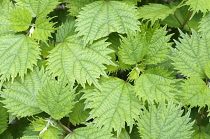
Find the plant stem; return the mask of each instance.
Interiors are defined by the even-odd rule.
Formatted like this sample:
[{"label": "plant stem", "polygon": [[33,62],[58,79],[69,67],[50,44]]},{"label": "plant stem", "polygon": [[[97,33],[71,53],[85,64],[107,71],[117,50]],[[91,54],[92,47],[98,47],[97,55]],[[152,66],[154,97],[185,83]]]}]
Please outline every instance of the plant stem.
[{"label": "plant stem", "polygon": [[60,126],[67,130],[70,134],[74,134],[69,128],[64,125],[59,121],[56,121]]}]

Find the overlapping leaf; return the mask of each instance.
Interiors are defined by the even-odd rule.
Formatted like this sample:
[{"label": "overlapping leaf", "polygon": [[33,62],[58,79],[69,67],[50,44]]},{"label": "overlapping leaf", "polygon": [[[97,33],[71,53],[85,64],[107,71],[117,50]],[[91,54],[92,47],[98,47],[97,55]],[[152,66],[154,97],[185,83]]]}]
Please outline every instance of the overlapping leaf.
[{"label": "overlapping leaf", "polygon": [[108,65],[113,64],[110,59],[112,59],[107,55],[113,51],[111,50],[106,47],[110,44],[106,42],[105,43],[105,39],[100,40],[87,47],[83,47],[83,43],[80,38],[79,38],[75,36],[69,36],[65,41],[64,43],[61,43],[56,46],[50,53],[48,61],[48,68],[53,75],[58,76],[66,76],[69,81],[72,82],[76,81],[84,86],[86,82],[89,84],[93,84],[100,88],[97,78],[101,77],[100,76],[100,75],[107,76],[104,70],[107,68],[102,64],[106,64]]},{"label": "overlapping leaf", "polygon": [[128,83],[126,83],[122,80],[117,78],[110,78],[109,80],[102,84],[101,89],[101,91],[97,90],[94,91],[89,93],[85,93],[83,97],[87,99],[86,104],[86,108],[91,108],[90,116],[88,119],[94,118],[94,126],[102,128],[111,131],[113,129],[118,132],[117,133],[118,137],[123,127],[124,129],[125,127],[125,121],[130,128],[130,132],[132,128],[134,123],[134,119],[136,119],[141,111],[142,105],[142,104],[135,95],[133,86]]},{"label": "overlapping leaf", "polygon": [[209,39],[210,37],[210,25],[209,27],[210,21],[210,13],[209,13],[204,17],[202,18],[199,26],[199,31],[205,33],[205,34]]},{"label": "overlapping leaf", "polygon": [[98,138],[103,139],[115,139],[111,137],[113,136],[112,135],[109,131],[103,130],[92,126],[89,126],[85,127],[81,127],[77,129],[74,130],[74,134],[70,134],[65,137],[65,139],[100,139]]},{"label": "overlapping leaf", "polygon": [[36,99],[36,95],[38,94],[38,90],[39,90],[45,85],[47,78],[47,74],[44,74],[44,73],[43,69],[39,71],[38,69],[34,69],[34,71],[27,74],[23,82],[20,78],[19,80],[19,78],[14,81],[14,83],[7,82],[4,84],[5,90],[4,88],[2,92],[1,90],[1,97],[5,99],[1,102],[3,102],[8,110],[10,112],[14,115],[22,117],[33,115],[41,112],[41,109],[40,109]]},{"label": "overlapping leaf", "polygon": [[172,78],[170,77],[170,73],[169,73],[166,71],[158,68],[156,69],[151,69],[147,71],[145,71],[145,74],[140,75],[140,77],[136,80],[135,85],[135,91],[137,95],[141,99],[145,101],[146,99],[149,103],[153,103],[153,101],[158,102],[162,102],[160,101],[173,99],[175,98],[174,89],[175,91],[175,86],[173,85],[176,81]]},{"label": "overlapping leaf", "polygon": [[210,54],[209,56],[210,50],[209,44],[210,42],[210,38],[208,38],[205,34],[201,36],[201,35],[192,30],[192,35],[190,36],[181,32],[180,31],[182,39],[181,37],[179,40],[181,42],[175,41],[177,50],[176,48],[173,52],[174,57],[173,55],[172,60],[173,58],[175,68],[180,71],[183,75],[191,77],[192,76],[197,76],[203,78],[207,77],[206,76],[204,70],[206,63],[208,63],[210,58]]},{"label": "overlapping leaf", "polygon": [[76,25],[77,26],[76,31],[78,31],[78,36],[83,36],[84,44],[87,44],[88,42],[92,43],[93,41],[98,39],[102,37],[108,36],[111,32],[126,33],[130,30],[131,31],[139,30],[138,26],[140,23],[138,20],[137,12],[134,6],[129,5],[125,3],[116,1],[107,1],[109,2],[103,1],[97,1],[90,4],[89,4],[85,7],[83,9],[78,16],[77,22]]},{"label": "overlapping leaf", "polygon": [[190,123],[190,119],[189,117],[190,113],[189,111],[186,115],[182,116],[183,112],[183,110],[181,110],[181,106],[177,106],[171,102],[166,106],[165,102],[161,102],[156,109],[156,105],[153,105],[149,106],[149,110],[147,110],[141,115],[137,125],[138,125],[139,132],[142,138],[145,139],[151,138],[166,139],[189,139],[191,138],[192,130],[191,132],[193,122]]},{"label": "overlapping leaf", "polygon": [[8,122],[7,118],[8,120],[8,115],[10,114],[8,114],[6,109],[4,108],[2,103],[0,103],[0,134],[2,134],[7,128]]},{"label": "overlapping leaf", "polygon": [[5,79],[9,79],[10,77],[13,79],[19,74],[20,77],[23,78],[25,73],[27,72],[27,69],[33,69],[33,66],[36,65],[37,61],[40,57],[39,54],[40,54],[40,50],[38,45],[37,42],[36,42],[29,37],[22,35],[11,35],[0,36],[0,64],[0,70],[1,80],[4,81]]},{"label": "overlapping leaf", "polygon": [[27,8],[31,13],[33,17],[44,17],[48,14],[59,4],[58,0],[15,0],[17,3],[17,5]]},{"label": "overlapping leaf", "polygon": [[75,97],[75,90],[74,90],[72,85],[68,84],[67,83],[64,79],[61,79],[58,81],[53,80],[47,81],[47,85],[40,90],[37,96],[37,101],[41,109],[50,115],[55,119],[58,120],[62,118],[69,113],[70,113],[75,103],[74,101]]},{"label": "overlapping leaf", "polygon": [[195,13],[200,11],[205,14],[206,13],[210,10],[210,2],[207,0],[188,0],[187,2],[186,0],[186,5],[189,5],[190,6],[190,10],[191,10]]}]

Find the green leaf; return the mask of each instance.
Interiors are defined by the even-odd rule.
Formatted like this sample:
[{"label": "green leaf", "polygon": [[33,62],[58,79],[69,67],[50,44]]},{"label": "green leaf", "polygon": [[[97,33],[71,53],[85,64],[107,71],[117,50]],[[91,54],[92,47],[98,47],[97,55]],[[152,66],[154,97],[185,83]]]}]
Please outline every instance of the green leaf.
[{"label": "green leaf", "polygon": [[185,105],[190,105],[192,107],[200,106],[201,107],[205,107],[206,105],[210,105],[210,89],[203,80],[197,77],[191,77],[190,79],[184,80],[184,83],[182,84],[181,85],[182,88],[179,94],[180,96],[179,98],[181,102]]},{"label": "green leaf", "polygon": [[205,73],[207,76],[209,80],[210,78],[210,62],[206,63],[206,64],[204,68]]},{"label": "green leaf", "polygon": [[56,76],[66,76],[69,81],[71,82],[75,82],[75,80],[79,83],[84,87],[86,82],[89,84],[93,84],[100,88],[100,87],[97,79],[101,76],[99,75],[107,76],[104,70],[107,68],[102,64],[105,64],[110,65],[110,64],[114,65],[110,59],[112,59],[107,55],[113,51],[111,50],[106,47],[110,44],[106,42],[105,43],[105,39],[101,40],[98,41],[89,46],[84,48],[81,39],[75,36],[69,36],[65,41],[64,43],[61,43],[56,46],[50,53],[48,61],[48,68],[53,75]]},{"label": "green leaf", "polygon": [[195,14],[197,12],[198,13],[200,11],[205,14],[210,10],[210,4],[208,0],[188,0],[187,2],[186,0],[186,5],[189,5],[190,6],[189,10],[192,10]]},{"label": "green leaf", "polygon": [[125,129],[123,129],[120,134],[118,138],[119,139],[130,139],[130,137],[128,133]]},{"label": "green leaf", "polygon": [[67,82],[63,79],[57,81],[53,80],[49,80],[47,81],[47,85],[41,89],[37,95],[37,101],[39,105],[40,109],[41,109],[50,115],[55,119],[58,120],[62,118],[69,113],[70,113],[75,103],[74,101],[75,97],[75,91],[72,86],[73,85],[67,84]]},{"label": "green leaf", "polygon": [[139,17],[145,19],[143,20],[149,19],[152,23],[152,24],[159,19],[161,20],[165,19],[168,15],[173,14],[176,9],[176,7],[173,7],[171,8],[162,4],[155,4],[149,3],[149,5],[144,5],[144,6],[139,8],[138,13],[139,11]]},{"label": "green leaf", "polygon": [[105,130],[101,129],[91,126],[86,126],[88,127],[81,127],[74,130],[74,134],[69,134],[64,138],[67,139],[115,139],[111,137],[112,135],[111,133]]},{"label": "green leaf", "polygon": [[162,102],[160,101],[174,99],[175,97],[174,90],[175,92],[175,86],[173,85],[176,81],[171,77],[170,78],[170,73],[169,73],[165,70],[158,68],[156,69],[152,69],[145,71],[145,74],[141,74],[139,78],[136,80],[135,85],[135,91],[137,95],[141,99],[144,101],[146,101],[146,99],[149,103],[153,103],[153,101],[158,102]]},{"label": "green leaf", "polygon": [[13,29],[13,31],[18,31],[16,32],[23,31],[24,31],[28,29],[30,24],[31,24],[32,16],[30,12],[25,8],[23,8],[18,6],[17,5],[14,9],[9,12],[9,17],[8,19],[10,23],[10,25]]},{"label": "green leaf", "polygon": [[14,115],[22,117],[33,115],[41,112],[41,109],[40,109],[36,99],[36,95],[38,94],[38,90],[40,90],[46,83],[47,78],[47,74],[44,74],[44,73],[43,69],[39,71],[38,69],[34,69],[34,71],[26,75],[24,81],[18,78],[13,83],[9,82],[6,82],[4,85],[5,89],[1,92],[1,97],[3,97],[5,99],[1,101],[5,104],[5,106],[8,110],[10,112]]},{"label": "green leaf", "polygon": [[195,131],[192,135],[191,139],[206,139],[210,138],[210,135],[207,134],[199,131]]},{"label": "green leaf", "polygon": [[183,112],[183,110],[181,110],[181,105],[177,106],[170,101],[168,105],[166,105],[163,100],[156,108],[156,105],[151,105],[149,106],[149,110],[144,111],[144,114],[141,115],[139,120],[138,121],[138,126],[139,132],[143,139],[153,138],[160,139],[190,139],[192,133],[191,129],[192,129],[193,122],[190,122],[190,118],[189,117],[190,113],[189,111],[186,115],[182,116]]},{"label": "green leaf", "polygon": [[205,34],[209,39],[210,37],[210,26],[209,28],[210,20],[210,14],[209,12],[206,16],[201,19],[199,27],[199,31],[205,33]]},{"label": "green leaf", "polygon": [[210,42],[210,38],[207,38],[206,34],[201,36],[201,35],[192,30],[192,35],[190,36],[181,32],[180,31],[182,39],[181,37],[179,40],[181,42],[175,41],[177,50],[176,48],[175,50],[174,48],[172,60],[174,61],[174,65],[176,69],[180,71],[183,75],[191,77],[192,76],[197,76],[201,78],[205,78],[206,76],[204,70],[206,63],[208,63],[210,58],[210,54],[209,56],[210,50],[209,44]]},{"label": "green leaf", "polygon": [[59,4],[58,0],[15,0],[19,6],[27,8],[31,13],[33,17],[44,17],[48,14]]},{"label": "green leaf", "polygon": [[8,121],[7,118],[8,120],[8,115],[7,111],[3,106],[1,102],[0,105],[0,134],[2,134],[7,128]]},{"label": "green leaf", "polygon": [[1,45],[0,52],[0,70],[1,80],[3,81],[10,78],[11,76],[12,80],[19,74],[20,77],[23,78],[25,73],[27,72],[27,69],[33,69],[33,66],[36,65],[37,61],[37,59],[40,59],[40,50],[38,45],[37,42],[36,42],[29,37],[22,35],[11,35],[0,36],[0,47]]},{"label": "green leaf", "polygon": [[78,31],[78,36],[83,36],[84,44],[87,44],[88,42],[92,43],[93,41],[98,39],[102,37],[108,36],[109,34],[113,32],[124,33],[128,33],[128,31],[132,31],[139,30],[139,26],[137,26],[141,23],[138,21],[137,11],[136,11],[134,6],[128,5],[126,3],[115,1],[111,1],[107,2],[103,1],[97,1],[90,4],[89,4],[85,7],[83,9],[78,16],[76,26],[77,26],[76,31]]},{"label": "green leaf", "polygon": [[[48,18],[49,19],[45,18],[38,18],[35,22],[35,29],[33,33],[32,31],[32,38],[39,40],[45,41],[49,38],[47,37],[52,37],[51,34],[52,33],[55,31],[55,28],[53,27],[54,25],[55,24],[49,21],[52,19]],[[32,27],[33,29],[33,26]]]},{"label": "green leaf", "polygon": [[130,128],[130,132],[132,128],[134,123],[135,123],[134,119],[136,119],[141,111],[142,105],[142,104],[135,95],[133,86],[128,83],[126,83],[122,80],[117,78],[110,78],[109,80],[102,84],[101,89],[101,91],[97,90],[93,92],[87,93],[85,93],[83,97],[87,99],[86,102],[86,108],[91,108],[90,116],[88,119],[94,118],[93,124],[94,122],[94,126],[102,128],[111,131],[114,129],[114,131],[117,131],[117,135],[118,137],[121,131],[123,127],[124,129],[125,127],[125,121]]}]

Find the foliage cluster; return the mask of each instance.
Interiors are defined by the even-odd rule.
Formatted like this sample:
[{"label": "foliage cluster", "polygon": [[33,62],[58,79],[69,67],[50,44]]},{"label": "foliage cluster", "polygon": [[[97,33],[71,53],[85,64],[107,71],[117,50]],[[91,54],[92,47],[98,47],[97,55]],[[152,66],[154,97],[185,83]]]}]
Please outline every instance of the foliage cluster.
[{"label": "foliage cluster", "polygon": [[155,139],[210,139],[210,133],[209,115],[210,97],[210,1],[202,0],[72,0],[0,0],[0,81],[1,85],[0,96],[0,138],[5,139],[19,138],[24,139],[107,139]]}]

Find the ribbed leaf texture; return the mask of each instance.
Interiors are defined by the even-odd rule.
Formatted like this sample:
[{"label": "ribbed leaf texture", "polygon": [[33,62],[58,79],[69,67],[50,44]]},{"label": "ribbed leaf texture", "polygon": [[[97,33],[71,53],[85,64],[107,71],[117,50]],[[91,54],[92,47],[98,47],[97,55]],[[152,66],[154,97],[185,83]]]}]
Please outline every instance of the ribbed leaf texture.
[{"label": "ribbed leaf texture", "polygon": [[141,115],[137,125],[138,125],[139,132],[142,138],[145,139],[155,138],[158,139],[189,139],[191,138],[192,130],[191,132],[193,122],[190,122],[190,118],[189,117],[190,113],[189,111],[186,115],[182,116],[183,112],[183,110],[181,110],[181,106],[177,106],[170,101],[167,105],[163,102],[161,102],[156,108],[156,105],[151,105],[149,106],[149,110],[146,110],[143,115]]},{"label": "ribbed leaf texture", "polygon": [[56,76],[66,76],[69,81],[72,82],[76,81],[84,86],[86,82],[89,84],[93,84],[100,88],[97,78],[101,77],[100,76],[100,75],[107,76],[104,70],[107,68],[102,64],[105,64],[109,65],[114,63],[110,60],[111,58],[107,55],[113,51],[111,50],[106,47],[110,44],[106,42],[105,43],[105,39],[97,41],[91,45],[87,47],[83,47],[83,43],[80,38],[79,38],[75,36],[69,36],[65,41],[64,43],[61,43],[56,46],[50,53],[48,61],[48,68],[52,74],[53,73]]},{"label": "ribbed leaf texture", "polygon": [[135,95],[133,86],[128,83],[126,83],[122,80],[117,78],[110,78],[107,82],[103,83],[101,87],[101,91],[97,90],[87,93],[84,94],[84,98],[86,98],[86,108],[91,108],[90,116],[88,119],[94,118],[95,127],[99,127],[111,131],[113,129],[118,132],[116,133],[118,137],[121,131],[125,126],[125,122],[126,122],[128,126],[132,129],[134,122],[135,124],[134,119],[136,119],[141,111],[142,105],[142,104]]},{"label": "ribbed leaf texture", "polygon": [[2,103],[0,103],[0,134],[1,134],[7,129],[8,119],[7,121],[9,114],[7,113],[7,109],[4,108]]},{"label": "ribbed leaf texture", "polygon": [[11,35],[13,34],[9,35],[0,36],[0,64],[0,70],[1,80],[9,79],[10,77],[13,79],[19,74],[20,77],[23,78],[25,73],[27,72],[27,69],[33,69],[33,65],[37,65],[37,61],[40,57],[40,50],[37,42],[33,40],[29,37],[22,35]]},{"label": "ribbed leaf texture", "polygon": [[37,101],[41,109],[50,115],[55,119],[58,120],[62,118],[69,113],[70,113],[75,103],[74,101],[75,97],[75,90],[74,90],[72,85],[68,84],[67,83],[64,79],[61,79],[57,81],[55,80],[51,80],[47,81],[47,85],[40,90],[37,96]]},{"label": "ribbed leaf texture", "polygon": [[65,139],[115,139],[113,138],[112,138],[112,134],[109,132],[105,130],[101,129],[91,126],[86,126],[88,127],[81,127],[74,130],[74,134],[70,134],[65,137]]},{"label": "ribbed leaf texture", "polygon": [[19,6],[24,7],[28,9],[31,13],[33,17],[44,17],[48,14],[59,4],[58,0],[15,0],[17,3],[17,5],[21,5]]},{"label": "ribbed leaf texture", "polygon": [[210,138],[210,135],[209,135],[205,133],[203,133],[199,131],[195,131],[192,135],[191,139],[206,139]]},{"label": "ribbed leaf texture", "polygon": [[191,7],[189,9],[193,11],[194,13],[198,12],[197,13],[200,11],[205,14],[206,13],[210,10],[210,2],[207,0],[188,0],[187,2],[186,0],[186,5],[189,5]]},{"label": "ribbed leaf texture", "polygon": [[182,39],[181,37],[179,40],[181,42],[176,41],[176,48],[178,48],[173,51],[174,55],[172,58],[173,59],[175,68],[180,71],[183,75],[191,77],[192,76],[197,76],[203,78],[207,77],[206,76],[204,70],[206,63],[208,63],[210,58],[210,54],[209,56],[210,50],[209,44],[210,42],[210,38],[207,38],[207,36],[205,34],[201,36],[201,35],[192,30],[192,33],[191,38],[189,35],[185,34],[180,31]]},{"label": "ribbed leaf texture", "polygon": [[55,30],[54,26],[53,28],[54,24],[55,23],[50,22],[50,21],[49,17],[48,19],[44,18],[38,18],[35,22],[35,29],[33,33],[32,34],[32,38],[39,40],[45,41],[49,38],[47,37],[51,37],[51,32],[52,34]]},{"label": "ribbed leaf texture", "polygon": [[137,95],[141,99],[144,101],[148,101],[150,103],[156,102],[160,102],[164,100],[168,100],[176,98],[175,97],[174,90],[175,92],[175,86],[173,85],[176,81],[171,77],[170,78],[170,73],[162,69],[156,68],[158,69],[151,69],[147,71],[145,71],[145,74],[141,74],[139,78],[135,81],[135,91]]},{"label": "ribbed leaf texture", "polygon": [[152,23],[152,24],[159,19],[162,20],[164,19],[169,15],[174,13],[176,9],[175,7],[173,8],[168,7],[162,4],[154,4],[150,3],[149,5],[144,5],[144,6],[139,8],[138,13],[139,11],[139,17],[144,19],[145,20],[147,19],[151,21]]},{"label": "ribbed leaf texture", "polygon": [[10,23],[10,25],[13,29],[13,31],[24,31],[28,29],[30,24],[31,24],[32,16],[30,12],[25,8],[23,8],[18,6],[17,5],[14,9],[9,12],[9,17],[8,19]]},{"label": "ribbed leaf texture", "polygon": [[205,34],[209,39],[210,37],[210,25],[209,27],[210,21],[210,13],[206,14],[206,16],[202,18],[199,26],[199,31],[205,33]]},{"label": "ribbed leaf texture", "polygon": [[191,77],[190,79],[186,80],[184,80],[184,82],[181,86],[182,88],[179,95],[181,96],[179,98],[181,102],[186,105],[190,105],[192,107],[196,106],[205,107],[205,105],[210,105],[210,89],[203,80],[197,77]]},{"label": "ribbed leaf texture", "polygon": [[77,26],[76,31],[78,31],[78,36],[83,36],[84,44],[87,44],[88,42],[92,43],[93,41],[98,39],[102,37],[108,36],[111,32],[126,33],[130,30],[131,31],[139,30],[139,26],[137,26],[141,23],[138,21],[138,16],[135,7],[122,2],[114,1],[108,1],[110,2],[102,1],[97,1],[92,3],[85,6],[78,16],[76,26]]},{"label": "ribbed leaf texture", "polygon": [[22,117],[33,115],[41,112],[41,110],[38,105],[36,98],[37,93],[38,95],[38,90],[39,90],[46,84],[47,76],[44,72],[43,69],[39,71],[38,69],[34,69],[34,71],[27,74],[23,81],[20,79],[19,78],[14,81],[14,83],[9,82],[5,82],[3,91],[1,91],[1,97],[5,99],[1,101],[5,104],[5,106],[8,110],[10,112],[14,115]]}]

